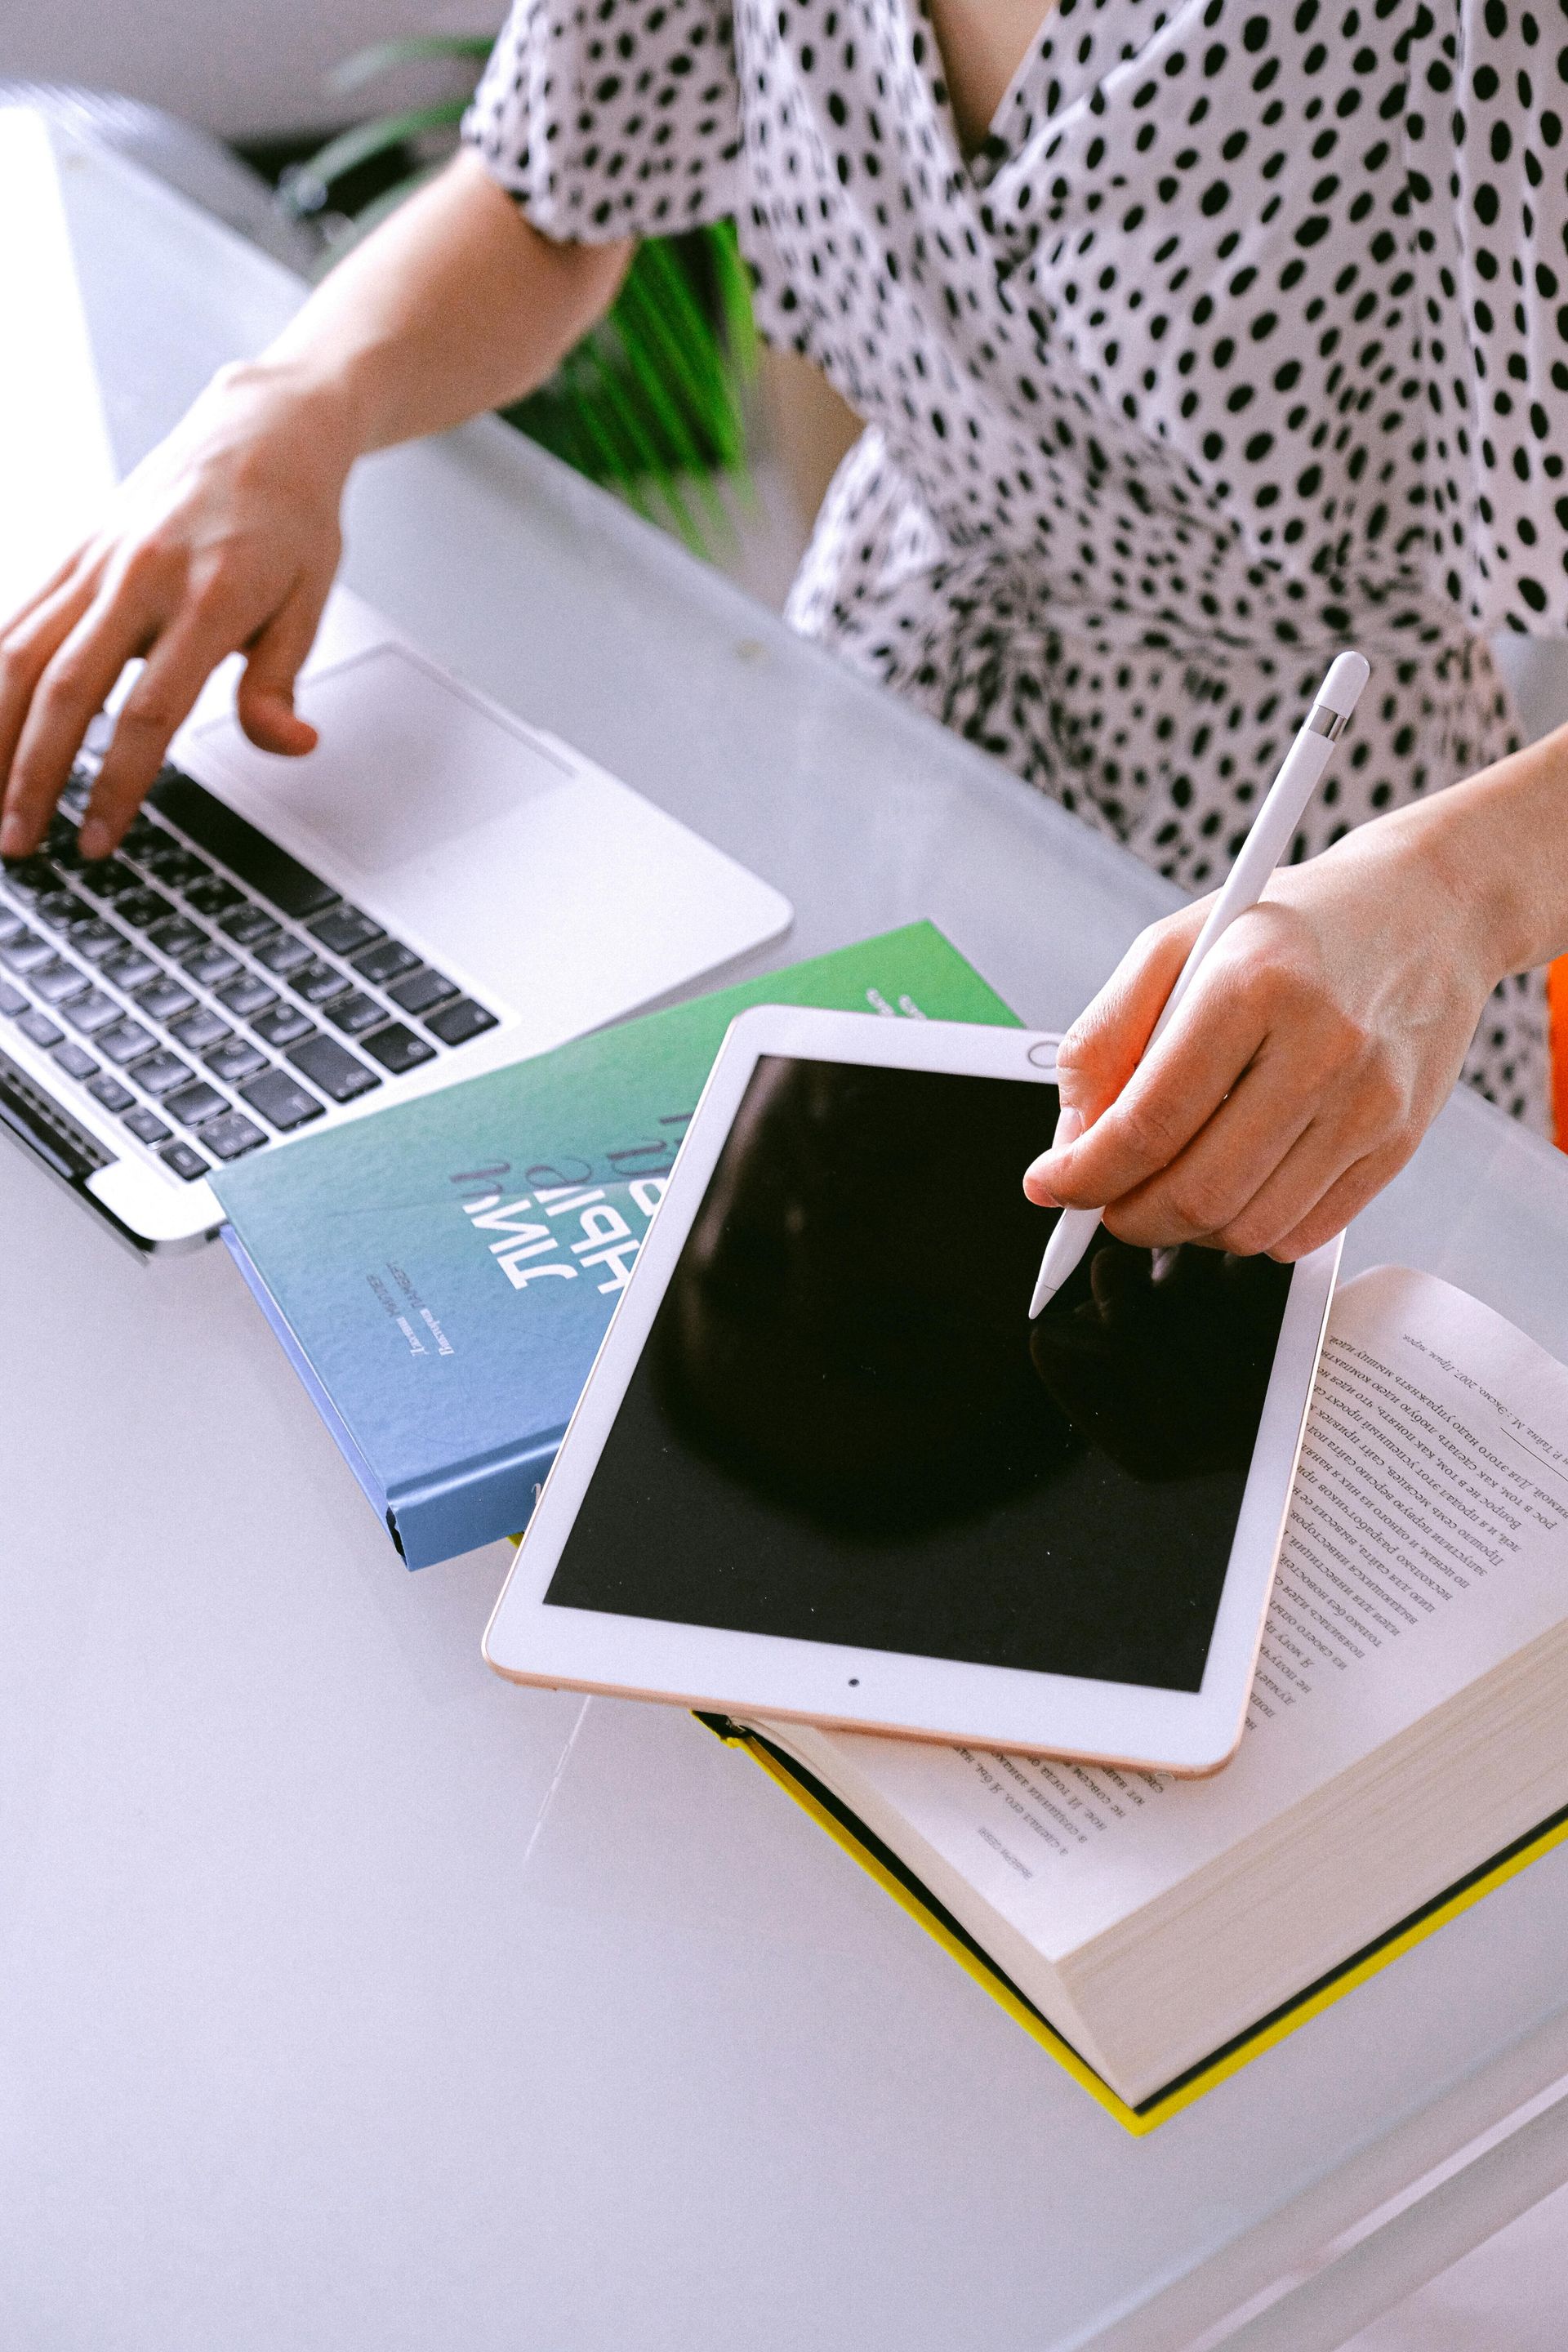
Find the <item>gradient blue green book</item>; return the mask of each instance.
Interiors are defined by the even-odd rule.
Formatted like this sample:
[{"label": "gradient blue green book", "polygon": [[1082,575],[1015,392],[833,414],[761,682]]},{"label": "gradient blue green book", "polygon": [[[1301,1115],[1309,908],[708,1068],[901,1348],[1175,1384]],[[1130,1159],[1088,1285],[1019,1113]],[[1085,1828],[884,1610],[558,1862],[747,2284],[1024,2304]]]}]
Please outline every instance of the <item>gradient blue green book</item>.
[{"label": "gradient blue green book", "polygon": [[731,1020],[751,1005],[773,1003],[1016,1026],[1016,1016],[931,923],[920,923],[582,1039],[234,1165],[213,1180],[228,1221],[224,1236],[243,1276],[362,1486],[410,1569],[433,1564],[524,1527],[668,1178],[677,1150]]}]

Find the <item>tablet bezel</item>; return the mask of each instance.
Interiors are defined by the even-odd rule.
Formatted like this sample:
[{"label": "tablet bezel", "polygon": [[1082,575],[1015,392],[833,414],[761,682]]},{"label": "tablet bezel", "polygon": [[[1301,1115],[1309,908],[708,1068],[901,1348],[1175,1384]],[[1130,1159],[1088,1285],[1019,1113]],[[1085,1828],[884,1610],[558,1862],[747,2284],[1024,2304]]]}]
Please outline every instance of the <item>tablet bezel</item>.
[{"label": "tablet bezel", "polygon": [[545,1604],[545,1595],[758,1058],[770,1055],[1055,1083],[1057,1036],[1042,1032],[764,1005],[741,1013],[726,1034],[628,1284],[604,1339],[484,1637],[484,1658],[502,1676],[521,1683],[652,1699],[742,1717],[800,1720],[861,1731],[1076,1758],[1192,1775],[1216,1770],[1234,1752],[1242,1730],[1340,1255],[1339,1239],[1300,1260],[1294,1270],[1200,1690],[1189,1693]]}]

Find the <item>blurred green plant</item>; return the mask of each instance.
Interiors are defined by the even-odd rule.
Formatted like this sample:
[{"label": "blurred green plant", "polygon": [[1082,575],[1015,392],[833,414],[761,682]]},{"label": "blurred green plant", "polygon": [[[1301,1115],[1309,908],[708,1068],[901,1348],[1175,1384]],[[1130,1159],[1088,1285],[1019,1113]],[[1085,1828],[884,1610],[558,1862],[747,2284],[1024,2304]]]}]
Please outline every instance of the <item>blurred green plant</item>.
[{"label": "blurred green plant", "polygon": [[[730,476],[747,495],[745,397],[758,352],[749,279],[731,223],[640,243],[613,306],[539,389],[500,413],[513,425],[594,480],[615,488],[650,520],[666,520],[694,551],[709,556],[733,533],[715,478]],[[295,216],[317,221],[324,241],[323,272],[445,166],[457,144],[458,126],[492,43],[489,36],[431,35],[381,42],[347,60],[332,77],[335,90],[345,97],[410,64],[446,63],[462,72],[463,92],[352,125],[284,175],[279,198]]]}]

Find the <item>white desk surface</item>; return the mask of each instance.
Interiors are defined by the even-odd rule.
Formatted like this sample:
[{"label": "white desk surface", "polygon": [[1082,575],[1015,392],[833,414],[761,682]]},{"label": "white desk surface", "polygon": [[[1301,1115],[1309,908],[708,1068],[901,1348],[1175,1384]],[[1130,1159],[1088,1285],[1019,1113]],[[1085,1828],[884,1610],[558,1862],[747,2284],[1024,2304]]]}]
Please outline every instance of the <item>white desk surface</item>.
[{"label": "white desk surface", "polygon": [[[1173,2352],[1568,2071],[1568,1852],[1550,1857],[1145,2142],[1124,2137],[753,1769],[677,1713],[506,1688],[480,1665],[477,1643],[504,1565],[499,1548],[411,1577],[397,1561],[220,1251],[140,1266],[18,1152],[0,1152],[5,1266],[0,1673],[0,2340],[29,2352],[683,2352],[735,2340],[759,2351]],[[1035,1023],[1065,1022],[1168,890],[968,749],[858,684],[669,545],[502,429],[489,425],[367,465],[352,498],[349,578],[468,677],[584,748],[776,882],[800,910],[787,957],[930,914]],[[298,296],[276,268],[125,168],[83,156],[67,176],[78,259],[121,460],[149,445],[219,359],[257,343]],[[1462,1281],[1568,1356],[1568,1166],[1466,1099],[1350,1240],[1352,1265],[1394,1255]],[[1328,2345],[1568,2168],[1552,2114],[1418,2210],[1446,2215],[1436,2245],[1393,2226],[1226,2342]]]}]

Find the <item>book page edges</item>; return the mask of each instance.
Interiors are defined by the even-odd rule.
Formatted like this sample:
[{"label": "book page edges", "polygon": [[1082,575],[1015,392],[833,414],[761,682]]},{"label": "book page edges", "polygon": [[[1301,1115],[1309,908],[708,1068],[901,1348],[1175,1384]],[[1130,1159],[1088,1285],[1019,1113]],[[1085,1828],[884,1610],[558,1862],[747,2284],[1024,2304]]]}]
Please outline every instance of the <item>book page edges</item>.
[{"label": "book page edges", "polygon": [[[1411,1917],[1554,1812],[1568,1765],[1561,1725],[1568,1726],[1568,1622],[1562,1622],[1158,1895],[1088,1936],[1047,1945],[1000,1900],[984,1895],[909,1812],[886,1801],[878,1783],[845,1769],[856,1743],[797,1725],[756,1728],[897,1858],[1030,2002],[1047,2011],[1079,2054],[1135,2106],[1194,2067],[1381,1939],[1390,1921]],[[1506,1798],[1464,1812],[1454,1791],[1500,1788]],[[1375,1815],[1388,1812],[1390,1787],[1403,1788],[1392,1838],[1375,1836]],[[1390,1843],[1404,1876],[1379,1899],[1377,1872],[1390,1864]],[[1374,1838],[1356,1848],[1349,1826],[1373,1816]],[[1261,1940],[1248,1927],[1261,1914],[1269,1923]],[[1224,1935],[1223,1966],[1215,1966],[1215,1934]]]},{"label": "book page edges", "polygon": [[[1193,2015],[1179,1989],[1192,1984],[1213,1934],[1213,1906],[1228,1883],[1245,1885],[1244,1918],[1261,1911],[1270,1923],[1266,1948],[1237,1952],[1230,1976],[1239,2016],[1266,2014],[1291,1996],[1275,1954],[1291,1950],[1312,1982],[1381,1935],[1375,1890],[1379,1856],[1363,1837],[1356,1868],[1346,1869],[1344,1826],[1389,1811],[1389,1791],[1397,1788],[1393,1838],[1407,1873],[1398,1916],[1409,1916],[1545,1819],[1564,1785],[1563,1738],[1552,1733],[1568,1720],[1568,1623],[1552,1628],[1350,1768],[1131,1916],[1061,1956],[1057,1964],[1069,2001],[1077,1991],[1128,2011],[1127,1994],[1141,1991],[1132,2014],[1150,2011],[1149,1951],[1162,1943],[1168,2026],[1185,2006],[1188,2025],[1172,2035],[1177,2063],[1196,2063],[1213,2043],[1213,2025]],[[1461,1797],[1483,1793],[1489,1820],[1462,1818]]]},{"label": "book page edges", "polygon": [[907,1885],[826,1805],[795,1768],[754,1734],[733,1725],[717,1736],[745,1749],[760,1766],[1113,2120],[1132,2136],[1142,2137],[1224,2083],[1435,1932],[1522,1871],[1529,1864],[1568,1840],[1568,1811],[1552,1818],[1476,1872],[1214,2055],[1135,2105],[1121,2096],[1005,1976],[952,1930],[911,1884]]}]

